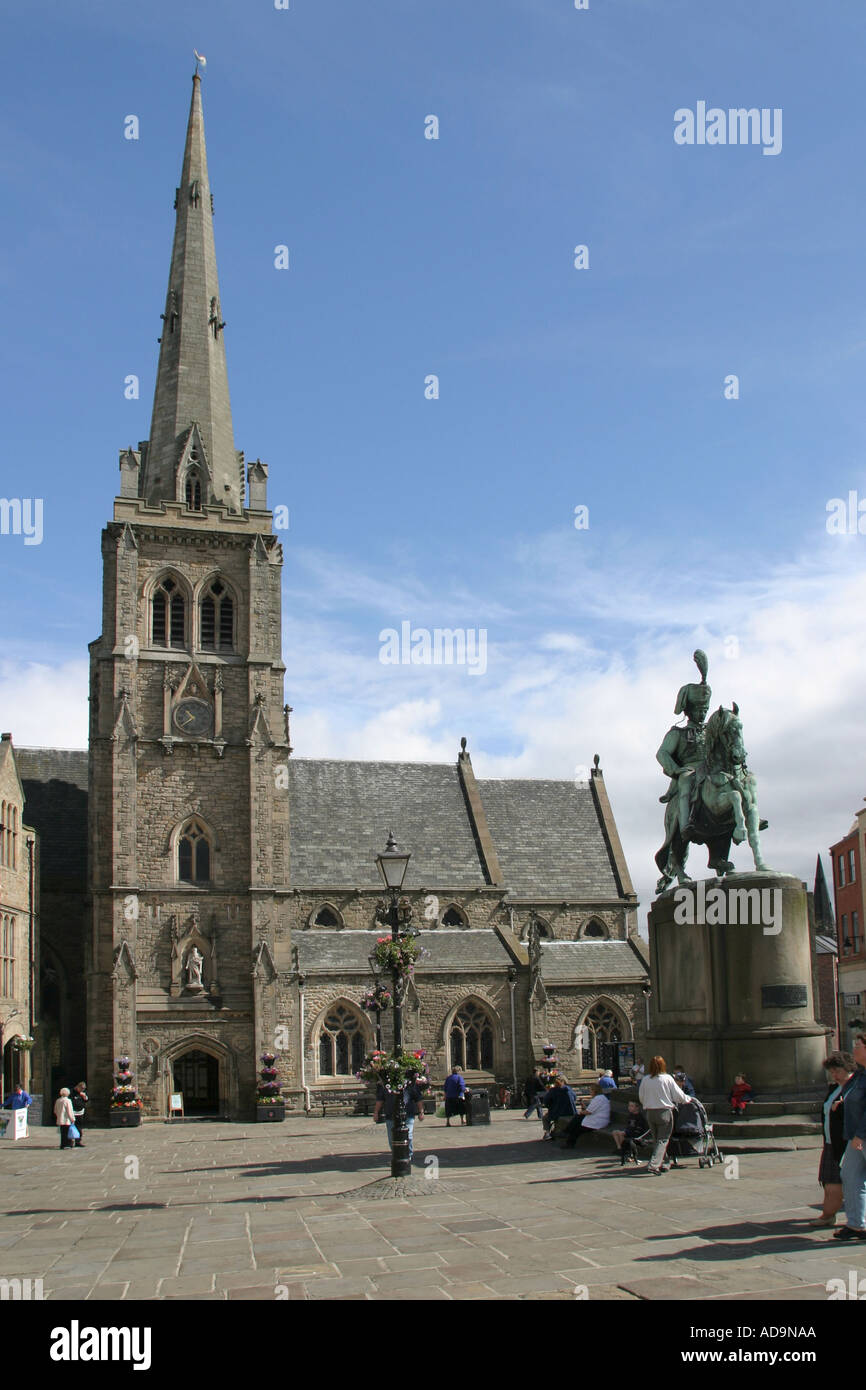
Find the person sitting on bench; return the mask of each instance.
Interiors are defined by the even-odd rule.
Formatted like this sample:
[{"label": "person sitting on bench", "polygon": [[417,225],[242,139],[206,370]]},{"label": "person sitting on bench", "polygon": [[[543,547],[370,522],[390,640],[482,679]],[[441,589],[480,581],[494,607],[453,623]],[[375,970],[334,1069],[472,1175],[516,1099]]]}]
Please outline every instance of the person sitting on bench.
[{"label": "person sitting on bench", "polygon": [[591,1099],[587,1103],[581,1102],[578,1113],[565,1130],[566,1147],[575,1148],[578,1139],[585,1131],[600,1130],[606,1128],[610,1121],[611,1107],[609,1097],[598,1083],[592,1087]]}]

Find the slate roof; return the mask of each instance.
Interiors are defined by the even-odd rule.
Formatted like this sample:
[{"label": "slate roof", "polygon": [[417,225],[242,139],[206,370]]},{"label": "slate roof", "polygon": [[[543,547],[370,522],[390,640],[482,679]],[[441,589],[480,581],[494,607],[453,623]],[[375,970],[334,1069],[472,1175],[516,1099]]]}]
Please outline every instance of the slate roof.
[{"label": "slate roof", "polygon": [[618,898],[620,894],[590,786],[567,781],[517,780],[478,780],[478,788],[508,890],[521,897],[550,897],[561,893],[568,898],[597,897]]},{"label": "slate roof", "polygon": [[456,766],[452,765],[292,759],[289,763],[291,881],[296,888],[323,884],[348,887],[381,887],[375,856],[385,848],[389,828],[393,828],[399,844],[412,852],[405,883],[407,888],[439,885],[457,888],[483,887],[485,882]]},{"label": "slate roof", "polygon": [[[464,973],[477,970],[506,968],[513,963],[509,954],[495,931],[484,929],[438,929],[419,933],[419,944],[431,953],[416,965],[416,975],[421,976],[433,972],[444,971]],[[370,977],[369,957],[379,933],[373,931],[328,930],[312,928],[294,933],[300,971],[309,974],[336,974],[356,973]]]},{"label": "slate roof", "polygon": [[541,942],[541,977],[545,983],[578,983],[611,980],[633,981],[644,979],[648,972],[646,965],[629,941],[583,941],[573,942]]},{"label": "slate roof", "polygon": [[[405,887],[462,890],[484,887],[486,879],[458,769],[452,764],[313,759],[291,759],[289,766],[291,884],[297,888],[380,888],[374,856],[385,847],[388,831],[392,826],[400,843],[412,852]],[[567,781],[479,779],[477,785],[503,875],[503,890],[523,898],[616,899],[621,896],[591,787]],[[83,837],[74,854],[79,859],[87,832],[81,797],[87,793],[87,750],[16,749],[16,758],[26,797],[25,815],[40,833],[50,832],[51,847],[62,854],[63,831],[73,809]]]}]

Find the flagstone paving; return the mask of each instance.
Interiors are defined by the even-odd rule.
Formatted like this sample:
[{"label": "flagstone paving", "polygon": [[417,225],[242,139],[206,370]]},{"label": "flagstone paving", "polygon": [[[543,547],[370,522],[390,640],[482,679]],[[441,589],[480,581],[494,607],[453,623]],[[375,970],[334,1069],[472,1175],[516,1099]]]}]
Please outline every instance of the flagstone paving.
[{"label": "flagstone paving", "polygon": [[814,1299],[825,1297],[828,1279],[866,1278],[866,1244],[841,1244],[808,1226],[820,1199],[815,1148],[738,1155],[735,1166],[699,1170],[696,1159],[660,1178],[619,1164],[614,1155],[578,1155],[539,1141],[540,1125],[514,1112],[494,1112],[491,1125],[449,1129],[433,1118],[416,1127],[416,1173],[430,1183],[429,1195],[398,1201],[353,1200],[350,1193],[388,1174],[384,1131],[366,1119],[288,1117],[284,1124],[149,1123],[136,1130],[88,1130],[83,1149],[59,1152],[55,1129],[35,1129],[27,1141],[0,1142],[0,1278],[41,1278],[48,1299],[397,1300],[641,1299],[645,1300]]}]

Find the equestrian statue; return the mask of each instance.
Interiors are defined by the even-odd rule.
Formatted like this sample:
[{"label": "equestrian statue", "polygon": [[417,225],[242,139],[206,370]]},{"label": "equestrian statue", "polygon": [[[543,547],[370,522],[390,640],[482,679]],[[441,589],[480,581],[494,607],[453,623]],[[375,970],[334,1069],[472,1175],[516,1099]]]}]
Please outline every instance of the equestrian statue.
[{"label": "equestrian statue", "polygon": [[665,806],[665,842],[654,858],[661,875],[655,891],[662,894],[675,879],[680,884],[692,881],[685,868],[690,843],[707,844],[709,868],[720,878],[734,871],[736,866],[728,859],[731,843],[738,844],[748,839],[756,871],[771,872],[763,861],[759,835],[769,822],[759,819],[755,778],[748,769],[737,703],[729,710],[721,706],[707,719],[712,693],[707,681],[707,655],[699,649],[693,657],[701,676],[700,683],[688,683],[679,690],[674,713],[685,716],[687,723],[674,725],[666,735],[655,757],[671,780],[666,793],[659,799]]}]

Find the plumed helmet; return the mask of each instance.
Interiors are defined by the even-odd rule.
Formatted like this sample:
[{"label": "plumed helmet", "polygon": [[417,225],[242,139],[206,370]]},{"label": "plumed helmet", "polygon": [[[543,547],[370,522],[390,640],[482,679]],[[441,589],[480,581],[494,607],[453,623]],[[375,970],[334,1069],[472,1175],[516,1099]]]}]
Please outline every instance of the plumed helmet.
[{"label": "plumed helmet", "polygon": [[696,700],[707,709],[711,700],[712,692],[706,681],[708,666],[707,655],[699,649],[694,652],[693,657],[701,676],[701,684],[689,683],[681,687],[678,693],[674,712],[678,715],[684,712],[688,713],[689,709],[694,706]]}]

